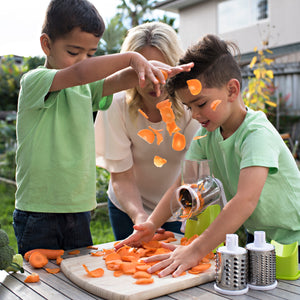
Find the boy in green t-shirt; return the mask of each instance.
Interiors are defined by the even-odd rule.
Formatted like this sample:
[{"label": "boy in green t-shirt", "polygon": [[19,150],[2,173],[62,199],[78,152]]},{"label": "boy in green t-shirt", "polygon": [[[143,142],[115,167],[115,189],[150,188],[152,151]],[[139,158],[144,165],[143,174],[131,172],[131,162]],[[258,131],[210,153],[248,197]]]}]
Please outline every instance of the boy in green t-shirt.
[{"label": "boy in green t-shirt", "polygon": [[[48,7],[40,41],[43,50],[46,56],[45,66],[29,72],[21,79],[21,87],[18,104],[17,129],[16,179],[17,183],[16,202],[13,218],[19,253],[23,254],[28,250],[36,248],[62,249],[66,250],[91,245],[92,241],[89,227],[90,219],[90,211],[96,207],[95,149],[93,119],[93,110],[108,109],[112,100],[111,94],[137,85],[144,86],[146,80],[152,81],[156,93],[160,94],[160,83],[165,84],[163,73],[136,51],[98,57],[93,57],[105,28],[103,20],[93,5],[85,0],[52,0]],[[189,70],[192,65],[168,69],[170,75]]]},{"label": "boy in green t-shirt", "polygon": [[[179,99],[191,109],[192,115],[203,127],[196,133],[197,138],[193,140],[186,156],[190,160],[208,159],[212,162],[211,168],[212,174],[222,182],[228,203],[208,228],[188,246],[180,246],[174,250],[174,246],[168,246],[173,252],[147,259],[146,262],[158,260],[163,260],[148,270],[154,272],[161,269],[159,276],[165,276],[171,273],[176,277],[186,270],[198,264],[204,256],[224,241],[227,234],[235,232],[244,224],[249,236],[253,235],[254,231],[265,231],[268,243],[272,239],[283,244],[288,244],[296,241],[300,242],[300,173],[292,155],[277,131],[268,120],[264,113],[252,110],[244,106],[241,94],[241,73],[238,65],[231,53],[231,48],[236,45],[224,41],[213,35],[208,35],[189,49],[179,63],[196,62],[191,72],[178,74],[167,82],[168,91],[170,95]],[[177,182],[168,190],[146,222],[135,226],[136,233],[120,243],[115,247],[118,248],[125,244],[130,245],[136,245],[143,241],[151,239],[156,229],[170,217],[170,201],[177,201],[173,191],[181,184],[180,177]],[[190,91],[186,81],[191,79],[198,79],[202,84],[202,90],[194,96]]]}]

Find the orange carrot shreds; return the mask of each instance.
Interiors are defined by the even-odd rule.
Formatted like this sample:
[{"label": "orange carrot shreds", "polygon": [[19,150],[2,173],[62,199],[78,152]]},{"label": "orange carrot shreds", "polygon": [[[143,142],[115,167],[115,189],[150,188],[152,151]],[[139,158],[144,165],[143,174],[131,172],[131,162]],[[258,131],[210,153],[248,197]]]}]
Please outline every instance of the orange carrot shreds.
[{"label": "orange carrot shreds", "polygon": [[146,113],[141,110],[142,109],[138,109],[138,111],[144,118],[149,119],[149,118]]},{"label": "orange carrot shreds", "polygon": [[191,80],[187,80],[186,82],[189,90],[192,95],[198,95],[201,91],[202,90],[202,86],[201,82],[197,79],[189,79]]},{"label": "orange carrot shreds", "polygon": [[60,249],[54,250],[56,249],[32,249],[34,250],[27,251],[24,255],[25,260],[28,261],[30,256],[33,252],[39,252],[43,254],[49,259],[55,259],[59,256],[60,256],[64,254],[64,250]]},{"label": "orange carrot shreds", "polygon": [[198,266],[193,267],[189,270],[188,271],[189,273],[194,274],[198,274],[203,272],[207,270],[211,267],[211,264],[209,263],[201,263],[197,265]]},{"label": "orange carrot shreds", "polygon": [[208,135],[206,134],[201,136],[196,136],[192,139],[194,140],[198,140],[206,137]]},{"label": "orange carrot shreds", "polygon": [[186,144],[186,140],[184,135],[178,132],[175,132],[173,137],[172,144],[172,148],[176,151],[181,151],[185,148]]},{"label": "orange carrot shreds", "polygon": [[114,271],[113,275],[115,276],[113,277],[119,277],[125,274],[121,271],[119,270],[115,270],[117,271]]},{"label": "orange carrot shreds", "polygon": [[80,250],[77,249],[69,252],[67,253],[70,255],[76,255],[80,253]]},{"label": "orange carrot shreds", "polygon": [[157,141],[157,145],[160,145],[163,140],[163,137],[161,133],[159,132],[163,130],[162,129],[158,130],[155,129],[150,126],[148,126],[154,133],[156,135]]},{"label": "orange carrot shreds", "polygon": [[170,107],[172,106],[172,102],[168,99],[167,99],[165,100],[164,100],[156,104],[156,108],[160,110],[161,108],[166,107]]},{"label": "orange carrot shreds", "polygon": [[122,262],[120,266],[120,270],[123,271],[124,274],[128,274],[131,275],[135,273],[136,271],[136,264],[138,263],[134,262]]},{"label": "orange carrot shreds", "polygon": [[60,268],[45,268],[45,269],[48,273],[55,274],[59,273],[60,272]]},{"label": "orange carrot shreds", "polygon": [[90,245],[92,246],[87,246],[87,250],[88,249],[98,250],[98,247],[94,246]]},{"label": "orange carrot shreds", "polygon": [[101,250],[102,251],[91,252],[91,256],[99,256],[97,257],[103,256],[106,254]]},{"label": "orange carrot shreds", "polygon": [[34,283],[39,281],[40,279],[38,274],[34,272],[32,273],[26,277],[27,278],[23,281],[26,283]]},{"label": "orange carrot shreds", "polygon": [[156,249],[161,247],[161,243],[159,241],[155,240],[153,240],[146,242],[142,242],[143,247],[146,249]]},{"label": "orange carrot shreds", "polygon": [[162,167],[167,161],[167,160],[161,157],[156,155],[154,158],[154,165],[157,167]]},{"label": "orange carrot shreds", "polygon": [[102,277],[104,274],[104,270],[102,268],[98,268],[90,271],[85,264],[81,265],[83,266],[88,275],[88,276],[96,278]]},{"label": "orange carrot shreds", "polygon": [[131,276],[136,279],[145,278],[150,278],[153,276],[149,273],[144,271],[138,271],[136,272]]},{"label": "orange carrot shreds", "polygon": [[165,123],[169,123],[175,121],[175,115],[171,107],[162,107],[160,110],[160,112],[162,119]]},{"label": "orange carrot shreds", "polygon": [[150,284],[154,282],[154,279],[152,278],[139,278],[141,279],[137,279],[135,282],[135,284]]},{"label": "orange carrot shreds", "polygon": [[173,122],[166,123],[166,128],[170,136],[174,133],[179,131],[182,129],[178,127],[175,121],[171,121]]},{"label": "orange carrot shreds", "polygon": [[33,252],[30,256],[29,258],[29,262],[32,267],[37,268],[41,268],[45,266],[48,262],[48,261],[47,257],[43,254],[39,252]]},{"label": "orange carrot shreds", "polygon": [[151,130],[147,129],[143,129],[141,130],[136,134],[140,137],[146,141],[147,143],[152,144],[154,142],[155,136],[155,135]]},{"label": "orange carrot shreds", "polygon": [[218,106],[222,101],[223,100],[214,100],[211,104],[211,108],[214,112]]},{"label": "orange carrot shreds", "polygon": [[56,264],[59,265],[60,265],[63,259],[61,256],[60,256],[56,258]]}]

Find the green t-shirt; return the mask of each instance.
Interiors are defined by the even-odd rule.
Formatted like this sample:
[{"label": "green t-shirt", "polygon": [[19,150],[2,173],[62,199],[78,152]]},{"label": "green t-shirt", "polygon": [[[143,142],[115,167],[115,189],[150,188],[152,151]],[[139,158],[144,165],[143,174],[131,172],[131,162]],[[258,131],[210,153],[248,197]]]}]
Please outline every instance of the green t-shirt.
[{"label": "green t-shirt", "polygon": [[212,173],[216,178],[220,179],[223,184],[227,200],[229,200],[236,194],[240,170],[246,167],[255,166],[261,166],[269,168],[269,173],[256,209],[244,224],[247,230],[252,234],[257,230],[265,231],[267,240],[273,239],[281,243],[287,244],[297,241],[300,243],[300,173],[293,157],[278,132],[267,119],[264,113],[255,111],[248,109],[246,117],[244,121],[234,134],[224,141],[219,128],[213,132],[207,132],[205,128],[201,128],[196,136],[208,135],[206,137],[192,142],[187,154],[186,158],[192,160],[208,159],[211,160]]},{"label": "green t-shirt", "polygon": [[106,109],[111,105],[112,96],[102,97],[103,80],[88,84],[69,88],[47,94],[57,70],[40,67],[25,74],[21,80],[21,87],[19,96],[17,122],[17,146],[16,161],[17,165],[16,176],[17,187],[16,196],[16,208],[24,211],[62,213],[68,213],[88,211],[96,207],[96,182],[94,128],[93,123],[93,110]]}]

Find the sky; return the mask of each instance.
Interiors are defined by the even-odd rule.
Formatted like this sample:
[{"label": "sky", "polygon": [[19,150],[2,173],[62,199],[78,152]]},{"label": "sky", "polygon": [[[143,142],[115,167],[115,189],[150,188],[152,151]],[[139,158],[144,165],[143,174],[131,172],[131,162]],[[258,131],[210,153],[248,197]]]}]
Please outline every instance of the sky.
[{"label": "sky", "polygon": [[[23,56],[42,56],[44,55],[40,47],[39,39],[42,25],[49,0],[0,0],[0,56],[11,54]],[[90,0],[95,6],[104,20],[107,21],[116,14],[116,8],[120,1],[118,0],[111,0],[107,1],[103,0]]]}]

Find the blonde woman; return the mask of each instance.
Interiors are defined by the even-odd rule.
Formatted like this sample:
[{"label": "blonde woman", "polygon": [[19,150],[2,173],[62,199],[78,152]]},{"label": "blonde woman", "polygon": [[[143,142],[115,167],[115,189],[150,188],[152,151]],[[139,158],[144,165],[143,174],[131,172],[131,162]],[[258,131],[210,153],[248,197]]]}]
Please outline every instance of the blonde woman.
[{"label": "blonde woman", "polygon": [[[160,113],[156,106],[160,102],[168,98],[165,87],[161,85],[161,94],[158,98],[151,83],[142,88],[139,87],[115,94],[110,109],[106,111],[99,111],[95,123],[95,130],[97,165],[108,170],[111,175],[108,191],[108,203],[110,220],[116,240],[124,239],[133,232],[133,225],[138,224],[145,221],[154,209],[164,194],[179,174],[181,163],[194,134],[199,127],[199,123],[192,119],[191,114],[178,102],[172,102],[172,107],[176,117],[176,124],[181,128],[180,132],[184,134],[187,142],[184,150],[176,151],[172,149],[172,138],[166,129],[166,125],[162,120]],[[147,60],[156,60],[168,65],[175,66],[183,52],[176,33],[173,28],[166,24],[157,22],[143,24],[129,30],[122,46],[121,52],[133,51],[141,53]],[[156,141],[150,145],[136,134],[142,129],[148,128],[148,126],[160,131],[163,136],[163,142],[157,146]],[[162,226],[165,230],[180,232],[181,223],[171,219]],[[154,165],[153,160],[155,154],[164,158],[168,161],[163,167],[159,168]],[[138,108],[148,115],[148,120],[139,113]]]}]

